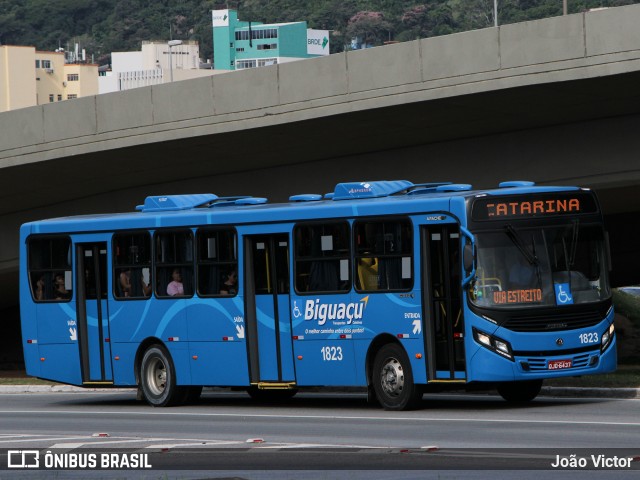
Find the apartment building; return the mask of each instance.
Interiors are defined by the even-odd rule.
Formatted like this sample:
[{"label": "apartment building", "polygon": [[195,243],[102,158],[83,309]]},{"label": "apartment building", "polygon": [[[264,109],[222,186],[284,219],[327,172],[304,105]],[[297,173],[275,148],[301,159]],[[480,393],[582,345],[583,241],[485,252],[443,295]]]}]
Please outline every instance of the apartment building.
[{"label": "apartment building", "polygon": [[26,46],[9,46],[5,45],[0,47],[0,112],[98,94],[98,66],[94,64],[80,63],[65,63],[65,57],[64,52],[57,52],[37,51],[34,47]]}]

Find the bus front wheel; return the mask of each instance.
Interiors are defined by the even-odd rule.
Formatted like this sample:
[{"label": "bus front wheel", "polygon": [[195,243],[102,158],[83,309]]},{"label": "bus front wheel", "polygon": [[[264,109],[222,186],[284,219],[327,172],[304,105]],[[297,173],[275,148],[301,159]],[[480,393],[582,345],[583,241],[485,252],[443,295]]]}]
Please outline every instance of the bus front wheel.
[{"label": "bus front wheel", "polygon": [[537,397],[541,389],[543,381],[541,380],[531,380],[527,381],[506,382],[501,384],[497,387],[498,392],[506,401],[514,403],[523,403],[528,402]]},{"label": "bus front wheel", "polygon": [[380,349],[376,355],[373,366],[373,384],[377,400],[385,410],[406,410],[415,409],[419,404],[422,398],[422,392],[414,383],[409,359],[402,347],[397,344],[387,344]]},{"label": "bus front wheel", "polygon": [[183,400],[185,396],[183,388],[176,386],[176,379],[175,368],[168,352],[162,345],[152,345],[145,352],[140,365],[140,384],[145,400],[151,405],[155,407],[162,407],[171,406]]}]

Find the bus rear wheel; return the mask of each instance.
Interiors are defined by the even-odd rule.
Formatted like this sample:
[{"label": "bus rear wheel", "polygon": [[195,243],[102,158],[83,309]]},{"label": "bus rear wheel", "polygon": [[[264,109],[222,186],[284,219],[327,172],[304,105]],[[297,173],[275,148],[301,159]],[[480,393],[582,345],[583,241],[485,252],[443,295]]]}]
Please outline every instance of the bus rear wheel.
[{"label": "bus rear wheel", "polygon": [[409,359],[402,347],[397,344],[387,344],[380,349],[376,355],[373,366],[373,385],[378,401],[385,410],[408,410],[415,409],[419,404],[422,398],[422,391],[414,383]]},{"label": "bus rear wheel", "polygon": [[506,382],[498,385],[497,390],[500,395],[507,401],[513,403],[523,403],[531,401],[537,397],[541,389],[543,381],[541,380],[531,380],[527,381]]},{"label": "bus rear wheel", "polygon": [[152,345],[145,352],[140,365],[140,384],[145,400],[151,405],[155,407],[162,407],[171,406],[181,402],[185,399],[184,388],[176,386],[176,379],[175,368],[168,352],[165,347],[158,345]]}]

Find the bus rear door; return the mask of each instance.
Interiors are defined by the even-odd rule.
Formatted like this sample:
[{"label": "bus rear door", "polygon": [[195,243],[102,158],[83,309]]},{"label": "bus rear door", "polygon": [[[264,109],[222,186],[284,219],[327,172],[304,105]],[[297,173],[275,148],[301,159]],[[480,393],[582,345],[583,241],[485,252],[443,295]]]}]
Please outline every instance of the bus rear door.
[{"label": "bus rear door", "polygon": [[285,388],[295,384],[295,376],[291,333],[290,302],[290,295],[289,233],[275,233],[273,234],[245,236],[245,316],[250,367],[250,380],[253,385]]},{"label": "bus rear door", "polygon": [[107,242],[96,242],[92,243],[76,243],[77,311],[78,340],[80,351],[83,384],[111,384],[113,380],[110,343],[108,306],[107,297]]},{"label": "bus rear door", "polygon": [[423,301],[425,323],[424,327],[427,356],[428,382],[463,382],[466,377],[464,339],[464,322],[461,301],[460,231],[457,224],[435,224],[423,226],[421,232]]}]

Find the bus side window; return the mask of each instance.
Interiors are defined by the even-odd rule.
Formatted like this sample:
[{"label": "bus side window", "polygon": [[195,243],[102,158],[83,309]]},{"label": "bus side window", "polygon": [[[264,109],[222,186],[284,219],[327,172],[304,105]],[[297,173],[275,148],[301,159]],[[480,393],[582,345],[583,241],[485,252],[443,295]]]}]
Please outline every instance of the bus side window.
[{"label": "bus side window", "polygon": [[71,251],[71,240],[67,237],[48,237],[40,238],[37,237],[30,239],[28,247],[28,264],[30,285],[33,298],[36,302],[47,301],[68,301],[72,298]]},{"label": "bus side window", "polygon": [[118,299],[131,298],[145,299],[150,297],[152,283],[150,270],[151,264],[151,238],[149,232],[131,232],[113,235],[113,291],[114,297]]},{"label": "bus side window", "polygon": [[347,222],[332,222],[332,223],[297,225],[294,232],[295,252],[295,278],[296,291],[300,293],[341,292],[348,292],[351,288],[349,271],[350,243],[349,226]]},{"label": "bus side window", "polygon": [[194,260],[193,234],[190,229],[172,231],[157,231],[155,235],[155,245],[156,269],[155,273],[156,285],[156,296],[165,298],[191,296],[194,292],[193,264]]},{"label": "bus side window", "polygon": [[198,265],[197,278],[197,293],[201,296],[231,296],[237,294],[237,279],[235,285],[235,289],[225,284],[231,276],[238,273],[237,258],[237,237],[234,229],[220,229],[202,228],[197,231],[196,236]]},{"label": "bus side window", "polygon": [[407,290],[411,288],[413,283],[412,272],[412,226],[409,220],[403,219],[379,221],[357,221],[354,225],[354,234],[356,246],[355,258],[356,284],[356,290],[366,292],[401,290]]}]

